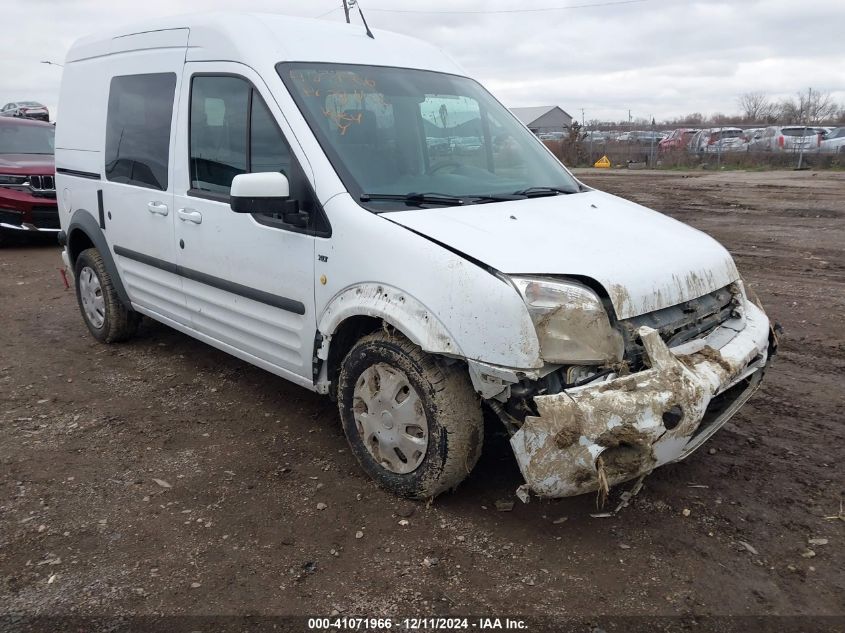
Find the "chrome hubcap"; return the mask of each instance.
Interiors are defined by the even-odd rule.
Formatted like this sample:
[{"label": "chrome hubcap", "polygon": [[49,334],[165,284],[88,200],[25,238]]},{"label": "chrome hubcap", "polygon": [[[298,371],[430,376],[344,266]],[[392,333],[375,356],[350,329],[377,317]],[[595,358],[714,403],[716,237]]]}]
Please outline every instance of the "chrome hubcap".
[{"label": "chrome hubcap", "polygon": [[428,446],[428,427],[422,403],[417,392],[410,384],[406,375],[401,371],[384,363],[378,363],[366,369],[359,378],[353,391],[353,414],[358,432],[370,455],[388,471],[400,474],[412,473],[423,462]]},{"label": "chrome hubcap", "polygon": [[105,307],[103,294],[99,279],[93,269],[86,266],[80,272],[78,281],[79,285],[79,292],[83,310],[88,321],[94,328],[99,329],[103,326],[105,319]]}]

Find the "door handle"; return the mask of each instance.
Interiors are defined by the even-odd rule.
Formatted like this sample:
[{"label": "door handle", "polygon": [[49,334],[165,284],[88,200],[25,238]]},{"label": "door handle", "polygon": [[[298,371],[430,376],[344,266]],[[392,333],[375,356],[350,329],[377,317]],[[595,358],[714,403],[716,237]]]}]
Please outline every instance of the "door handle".
[{"label": "door handle", "polygon": [[191,209],[186,208],[182,208],[177,210],[177,215],[182,221],[186,221],[198,224],[202,223],[202,214],[198,211]]},{"label": "door handle", "polygon": [[169,211],[167,205],[161,202],[153,201],[148,203],[147,207],[149,212],[153,214],[158,214],[163,216],[167,216]]}]

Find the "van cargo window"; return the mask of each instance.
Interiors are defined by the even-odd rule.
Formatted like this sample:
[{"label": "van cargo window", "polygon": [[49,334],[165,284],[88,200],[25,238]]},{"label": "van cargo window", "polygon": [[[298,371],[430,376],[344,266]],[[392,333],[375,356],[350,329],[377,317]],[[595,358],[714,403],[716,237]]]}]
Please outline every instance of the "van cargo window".
[{"label": "van cargo window", "polygon": [[175,73],[156,73],[112,77],[110,88],[106,127],[105,166],[106,178],[111,181],[162,190],[166,190],[168,186],[170,136],[176,80]]}]

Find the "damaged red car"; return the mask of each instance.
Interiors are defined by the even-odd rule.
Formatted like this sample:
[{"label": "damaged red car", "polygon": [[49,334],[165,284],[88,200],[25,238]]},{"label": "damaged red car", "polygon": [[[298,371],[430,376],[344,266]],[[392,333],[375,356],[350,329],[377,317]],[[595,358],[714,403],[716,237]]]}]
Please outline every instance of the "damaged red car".
[{"label": "damaged red car", "polygon": [[0,241],[12,233],[22,233],[59,232],[59,224],[55,186],[54,147],[55,130],[53,125],[37,121],[0,116]]}]

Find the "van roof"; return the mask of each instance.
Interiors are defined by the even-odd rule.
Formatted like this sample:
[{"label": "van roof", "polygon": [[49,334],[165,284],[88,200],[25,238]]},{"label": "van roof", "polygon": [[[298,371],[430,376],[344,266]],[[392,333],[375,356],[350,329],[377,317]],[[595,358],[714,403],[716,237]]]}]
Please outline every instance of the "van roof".
[{"label": "van roof", "polygon": [[226,60],[245,63],[258,70],[282,61],[326,62],[419,68],[459,74],[466,73],[442,50],[419,40],[387,31],[374,30],[374,39],[367,36],[363,26],[330,21],[295,17],[283,15],[235,12],[209,12],[179,16],[171,16],[132,24],[107,33],[89,36],[76,41],[67,54],[66,64],[119,53],[128,53],[134,50],[187,45],[186,61]]}]

